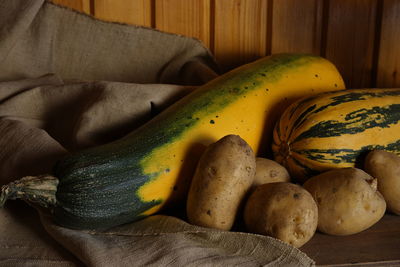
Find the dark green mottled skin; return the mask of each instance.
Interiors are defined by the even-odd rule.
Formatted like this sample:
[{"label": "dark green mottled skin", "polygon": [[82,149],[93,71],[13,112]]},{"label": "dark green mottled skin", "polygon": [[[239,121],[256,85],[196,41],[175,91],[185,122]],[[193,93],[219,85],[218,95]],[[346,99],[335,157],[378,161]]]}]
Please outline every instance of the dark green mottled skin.
[{"label": "dark green mottled skin", "polygon": [[[296,153],[303,155],[308,158],[315,161],[322,162],[328,162],[336,164],[343,163],[355,163],[360,155],[361,156],[364,152],[371,151],[375,149],[379,150],[383,150],[395,153],[400,155],[400,140],[396,141],[396,142],[384,145],[377,144],[373,144],[364,146],[357,150],[343,148],[339,149],[311,149],[299,151],[296,151]],[[332,158],[333,155],[336,158]],[[326,156],[329,155],[329,157]]]},{"label": "dark green mottled skin", "polygon": [[[400,103],[387,106],[381,107],[377,106],[370,109],[364,109],[356,110],[346,115],[345,120],[347,122],[340,122],[332,120],[323,121],[313,126],[307,131],[299,135],[293,142],[297,142],[309,138],[316,137],[320,138],[327,137],[341,136],[345,134],[357,134],[374,127],[387,128],[400,122]],[[381,115],[382,120],[378,121],[371,119],[371,115]]]},{"label": "dark green mottled skin", "polygon": [[203,120],[194,116],[199,110],[209,114],[215,113],[237,100],[243,95],[252,90],[258,89],[262,80],[272,82],[280,79],[285,70],[298,67],[309,62],[318,61],[320,57],[301,55],[283,54],[260,60],[223,75],[198,89],[173,105],[146,124],[125,137],[112,143],[86,150],[69,156],[59,162],[55,169],[55,174],[60,180],[57,193],[57,206],[55,210],[55,218],[58,223],[67,227],[79,229],[103,229],[129,222],[139,219],[141,213],[165,201],[164,199],[155,199],[146,203],[139,199],[136,193],[140,187],[152,179],[157,179],[158,173],[147,174],[142,172],[141,160],[150,154],[155,149],[180,138],[185,131]]}]

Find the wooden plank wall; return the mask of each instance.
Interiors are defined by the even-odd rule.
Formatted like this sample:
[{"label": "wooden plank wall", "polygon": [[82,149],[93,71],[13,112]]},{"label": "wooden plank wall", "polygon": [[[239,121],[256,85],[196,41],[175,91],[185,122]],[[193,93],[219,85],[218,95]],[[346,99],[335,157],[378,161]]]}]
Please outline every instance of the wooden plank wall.
[{"label": "wooden plank wall", "polygon": [[53,0],[56,4],[61,4],[94,16],[99,19],[147,26],[164,31],[186,35],[200,39],[214,54],[219,64],[224,71],[266,55],[283,52],[303,52],[321,55],[332,61],[339,69],[345,79],[348,88],[377,87],[400,87],[400,31],[400,0],[394,0],[227,0]]}]

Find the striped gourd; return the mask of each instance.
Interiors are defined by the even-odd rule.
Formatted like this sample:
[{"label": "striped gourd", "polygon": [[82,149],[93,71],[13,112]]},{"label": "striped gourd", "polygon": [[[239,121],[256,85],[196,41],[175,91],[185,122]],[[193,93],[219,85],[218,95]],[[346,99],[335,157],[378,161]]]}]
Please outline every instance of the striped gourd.
[{"label": "striped gourd", "polygon": [[300,181],[304,181],[309,177],[323,171],[335,168],[352,167],[361,167],[363,158],[367,152],[373,149],[380,149],[400,154],[400,89],[351,89],[324,93],[314,96],[300,99],[287,108],[275,126],[272,146],[275,160],[287,167],[292,176]]},{"label": "striped gourd", "polygon": [[[54,172],[54,178],[28,179],[3,187],[0,199],[0,207],[7,197],[20,197],[29,198],[28,193],[38,201],[55,203],[55,220],[60,224],[71,228],[86,229],[105,228],[133,221],[155,213],[173,200],[179,199],[183,201],[199,158],[206,146],[229,134],[239,135],[250,145],[255,152],[267,147],[268,136],[271,140],[273,125],[282,110],[296,99],[321,92],[344,89],[342,77],[332,63],[318,56],[294,54],[282,54],[263,58],[252,63],[244,65],[221,76],[200,87],[165,110],[143,126],[121,139],[108,144],[69,155],[58,163]],[[40,183],[46,179],[45,185]],[[22,193],[22,189],[30,188]]]}]

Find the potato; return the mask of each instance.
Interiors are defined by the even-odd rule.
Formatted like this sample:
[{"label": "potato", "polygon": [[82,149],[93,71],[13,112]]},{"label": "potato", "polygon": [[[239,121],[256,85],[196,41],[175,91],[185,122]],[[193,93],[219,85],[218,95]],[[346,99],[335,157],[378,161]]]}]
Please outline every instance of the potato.
[{"label": "potato", "polygon": [[193,224],[206,227],[227,230],[231,229],[242,201],[253,182],[256,169],[256,159],[254,153],[251,148],[243,139],[236,135],[228,135],[207,147],[206,151],[202,155],[198,164],[189,190],[187,202],[187,213],[188,221]]},{"label": "potato", "polygon": [[309,191],[314,198],[318,206],[318,212],[319,216],[318,225],[318,230],[325,233],[333,235],[348,235],[360,232],[368,228],[380,220],[385,213],[386,205],[382,195],[377,190],[376,180],[361,169],[353,168],[343,168],[341,169],[334,169],[312,177],[303,184],[304,188]]},{"label": "potato", "polygon": [[379,150],[375,150],[367,154],[364,164],[364,170],[372,176],[378,180],[378,190],[383,196],[387,204],[387,210],[392,212],[395,214],[400,215],[400,157],[393,153],[388,152]]},{"label": "potato", "polygon": [[312,238],[316,230],[318,222],[318,211],[317,206],[310,193],[298,185],[285,182],[277,182],[275,183],[269,183],[257,186],[248,199],[245,206],[244,213],[244,220],[247,230],[251,232],[271,236],[277,238],[296,247],[300,247]]},{"label": "potato", "polygon": [[285,167],[284,167],[275,161],[265,158],[257,157],[256,160],[256,173],[254,179],[253,186],[257,186],[262,184],[276,182],[289,182],[290,180],[290,176],[288,172]]}]

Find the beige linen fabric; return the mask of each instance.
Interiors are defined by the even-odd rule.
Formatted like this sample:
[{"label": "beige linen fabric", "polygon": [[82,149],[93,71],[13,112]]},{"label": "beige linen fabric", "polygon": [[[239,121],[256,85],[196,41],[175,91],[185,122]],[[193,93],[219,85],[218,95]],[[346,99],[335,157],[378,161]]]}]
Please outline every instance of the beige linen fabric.
[{"label": "beige linen fabric", "polygon": [[2,26],[0,33],[0,63],[0,80],[13,80],[30,77],[37,77],[49,73],[56,73],[64,79],[102,80],[111,81],[143,83],[158,83],[199,84],[204,82],[203,77],[207,79],[216,75],[207,66],[215,67],[213,60],[206,49],[196,40],[180,36],[158,32],[147,28],[113,24],[95,20],[90,17],[52,5],[41,0],[0,0],[1,11],[0,22]]},{"label": "beige linen fabric", "polygon": [[[27,175],[50,173],[55,162],[66,153],[105,143],[125,135],[158,114],[167,106],[216,76],[216,68],[212,55],[195,39],[160,32],[147,28],[102,22],[85,15],[39,0],[0,0],[0,185]],[[296,248],[269,237],[240,232],[221,231],[194,226],[175,216],[158,214],[140,221],[116,227],[107,231],[93,232],[71,230],[54,224],[49,213],[39,208],[35,209],[21,201],[10,201],[0,212],[0,266],[309,266],[315,263]]]}]

